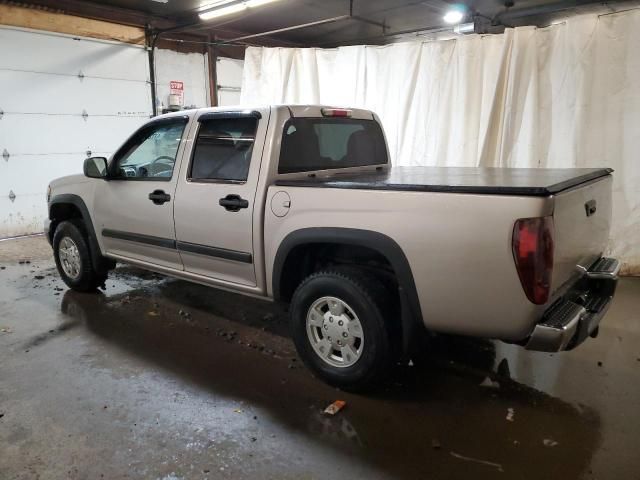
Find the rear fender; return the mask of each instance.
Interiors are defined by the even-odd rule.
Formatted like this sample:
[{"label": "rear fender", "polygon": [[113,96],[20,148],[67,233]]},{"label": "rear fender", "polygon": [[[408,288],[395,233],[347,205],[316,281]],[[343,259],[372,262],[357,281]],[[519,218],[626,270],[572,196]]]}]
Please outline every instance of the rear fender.
[{"label": "rear fender", "polygon": [[411,349],[413,339],[422,337],[418,333],[424,330],[419,298],[410,265],[401,247],[391,238],[381,233],[367,230],[344,228],[308,228],[297,230],[287,235],[281,243],[276,254],[273,267],[272,279],[273,295],[276,300],[283,300],[282,290],[283,270],[288,256],[296,247],[307,244],[322,243],[328,243],[367,247],[377,252],[386,258],[394,272],[398,283],[400,299],[402,307],[402,347],[405,354]]}]

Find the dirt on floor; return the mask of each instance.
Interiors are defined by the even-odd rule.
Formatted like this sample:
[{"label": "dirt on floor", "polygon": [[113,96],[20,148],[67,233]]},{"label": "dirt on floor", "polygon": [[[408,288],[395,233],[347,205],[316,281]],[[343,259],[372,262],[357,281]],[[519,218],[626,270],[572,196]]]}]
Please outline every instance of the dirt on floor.
[{"label": "dirt on floor", "polygon": [[[535,353],[499,342],[455,337],[438,337],[431,346],[432,357],[427,366],[398,366],[390,383],[374,394],[354,395],[338,391],[313,378],[300,362],[288,337],[286,311],[277,305],[121,266],[111,274],[104,291],[86,295],[68,290],[57,275],[49,247],[41,237],[0,242],[0,479],[56,479],[133,478],[156,479],[254,478],[277,479],[403,478],[464,479],[629,479],[638,478],[640,429],[640,279],[622,279],[615,302],[600,329],[600,335],[571,352],[556,354]],[[333,417],[322,412],[334,400],[346,400],[346,406]]]}]

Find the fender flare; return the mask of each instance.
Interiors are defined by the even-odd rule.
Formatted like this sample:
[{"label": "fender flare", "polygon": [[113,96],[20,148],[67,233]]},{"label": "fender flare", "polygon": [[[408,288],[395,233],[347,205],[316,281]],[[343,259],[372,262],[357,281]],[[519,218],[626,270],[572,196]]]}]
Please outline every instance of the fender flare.
[{"label": "fender flare", "polygon": [[381,233],[369,230],[346,228],[319,227],[300,229],[289,233],[283,240],[279,246],[275,257],[272,273],[272,286],[274,299],[279,301],[283,299],[280,287],[284,265],[290,252],[296,247],[306,244],[321,243],[333,243],[367,247],[383,255],[389,262],[394,271],[398,281],[400,297],[403,309],[402,322],[404,347],[408,348],[411,335],[417,325],[423,325],[419,298],[410,265],[402,249],[395,240]]},{"label": "fender flare", "polygon": [[[91,253],[92,260],[95,266],[101,265],[104,261],[96,235],[95,231],[89,211],[84,201],[80,196],[73,194],[59,194],[52,197],[48,205],[48,215],[50,220],[54,220],[51,215],[51,206],[58,204],[70,204],[74,206],[79,210],[87,232],[89,245]],[[53,228],[49,234],[52,242],[54,232]]]}]

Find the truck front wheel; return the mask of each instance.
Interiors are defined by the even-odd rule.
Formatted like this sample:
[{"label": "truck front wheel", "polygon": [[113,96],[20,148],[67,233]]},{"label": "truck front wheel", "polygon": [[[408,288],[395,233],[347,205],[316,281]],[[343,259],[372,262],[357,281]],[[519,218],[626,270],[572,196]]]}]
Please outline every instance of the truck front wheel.
[{"label": "truck front wheel", "polygon": [[391,365],[392,353],[390,337],[385,318],[391,303],[388,292],[375,277],[360,271],[335,269],[314,273],[303,281],[293,295],[290,311],[290,320],[293,339],[300,356],[309,369],[329,384],[351,391],[370,389],[383,380]]},{"label": "truck front wheel", "polygon": [[60,223],[56,228],[52,242],[55,260],[58,271],[65,284],[75,290],[83,292],[94,291],[104,283],[108,273],[99,271],[93,267],[89,248],[82,223],[77,220],[68,220]]}]

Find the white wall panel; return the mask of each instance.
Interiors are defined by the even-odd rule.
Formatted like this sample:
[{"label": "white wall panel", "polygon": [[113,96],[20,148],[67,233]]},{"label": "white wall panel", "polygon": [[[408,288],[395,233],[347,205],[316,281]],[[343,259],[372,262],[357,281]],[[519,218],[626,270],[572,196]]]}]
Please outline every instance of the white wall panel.
[{"label": "white wall panel", "polygon": [[19,235],[31,233],[38,233],[42,231],[42,224],[43,218],[42,214],[43,206],[46,202],[46,193],[37,194],[22,195],[11,201],[7,195],[0,196],[0,232],[21,232],[14,235]]},{"label": "white wall panel", "polygon": [[240,91],[235,91],[224,89],[218,89],[218,98],[219,106],[235,106],[240,104]]},{"label": "white wall panel", "polygon": [[192,53],[186,54],[164,49],[155,49],[156,92],[159,100],[167,107],[171,81],[181,81],[184,85],[184,106],[206,107],[210,105],[209,97],[208,68],[207,58],[204,54]]},{"label": "white wall panel", "polygon": [[[88,149],[94,154],[108,156],[142,123],[152,115],[147,52],[142,48],[130,45],[27,30],[0,27],[0,108],[4,113],[0,121],[0,154],[6,149],[10,155],[7,161],[0,156],[0,238],[42,231],[42,223],[46,215],[45,193],[47,185],[53,178],[80,172]],[[12,202],[8,197],[11,190],[16,196]],[[89,115],[83,118],[83,110]]]},{"label": "white wall panel", "polygon": [[[0,106],[5,112],[34,113],[79,114],[85,109],[89,115],[120,115],[124,112],[132,112],[148,117],[150,110],[150,88],[147,81],[126,81],[111,79],[98,79],[91,77],[80,79],[76,76],[49,75],[4,69],[0,68]],[[24,98],[23,92],[28,92],[28,99]]]},{"label": "white wall panel", "polygon": [[240,105],[240,89],[242,84],[242,80],[244,61],[222,57],[218,57],[217,65],[218,101],[220,106]]},{"label": "white wall panel", "polygon": [[10,153],[9,163],[17,167],[16,158],[27,155],[39,155],[81,153],[91,150],[93,154],[111,152],[125,140],[147,117],[90,116],[85,120],[79,115],[68,116],[48,115],[7,115],[0,122],[1,133],[0,150],[6,149]]},{"label": "white wall panel", "polygon": [[[41,232],[46,212],[46,187],[51,179],[61,176],[61,171],[66,175],[82,172],[82,165],[86,156],[82,153],[68,154],[24,155],[16,158],[10,158],[8,162],[0,159],[0,184],[9,187],[9,190],[3,191],[0,197],[0,232],[7,232],[8,236]],[[15,197],[12,201],[9,197],[9,192],[13,192]]]},{"label": "white wall panel", "polygon": [[15,164],[20,166],[17,168],[11,164],[11,161],[0,167],[0,174],[5,175],[11,191],[15,192],[16,198],[36,194],[45,194],[48,182],[52,179],[60,176],[60,171],[64,170],[66,174],[74,174],[81,173],[83,162],[86,157],[83,153],[78,153],[74,154],[55,154],[24,156],[17,159]]},{"label": "white wall panel", "polygon": [[87,76],[136,81],[149,81],[148,61],[143,63],[141,57],[148,58],[144,47],[80,37],[8,27],[0,27],[0,68],[16,69],[47,74],[76,75],[81,71]]}]

